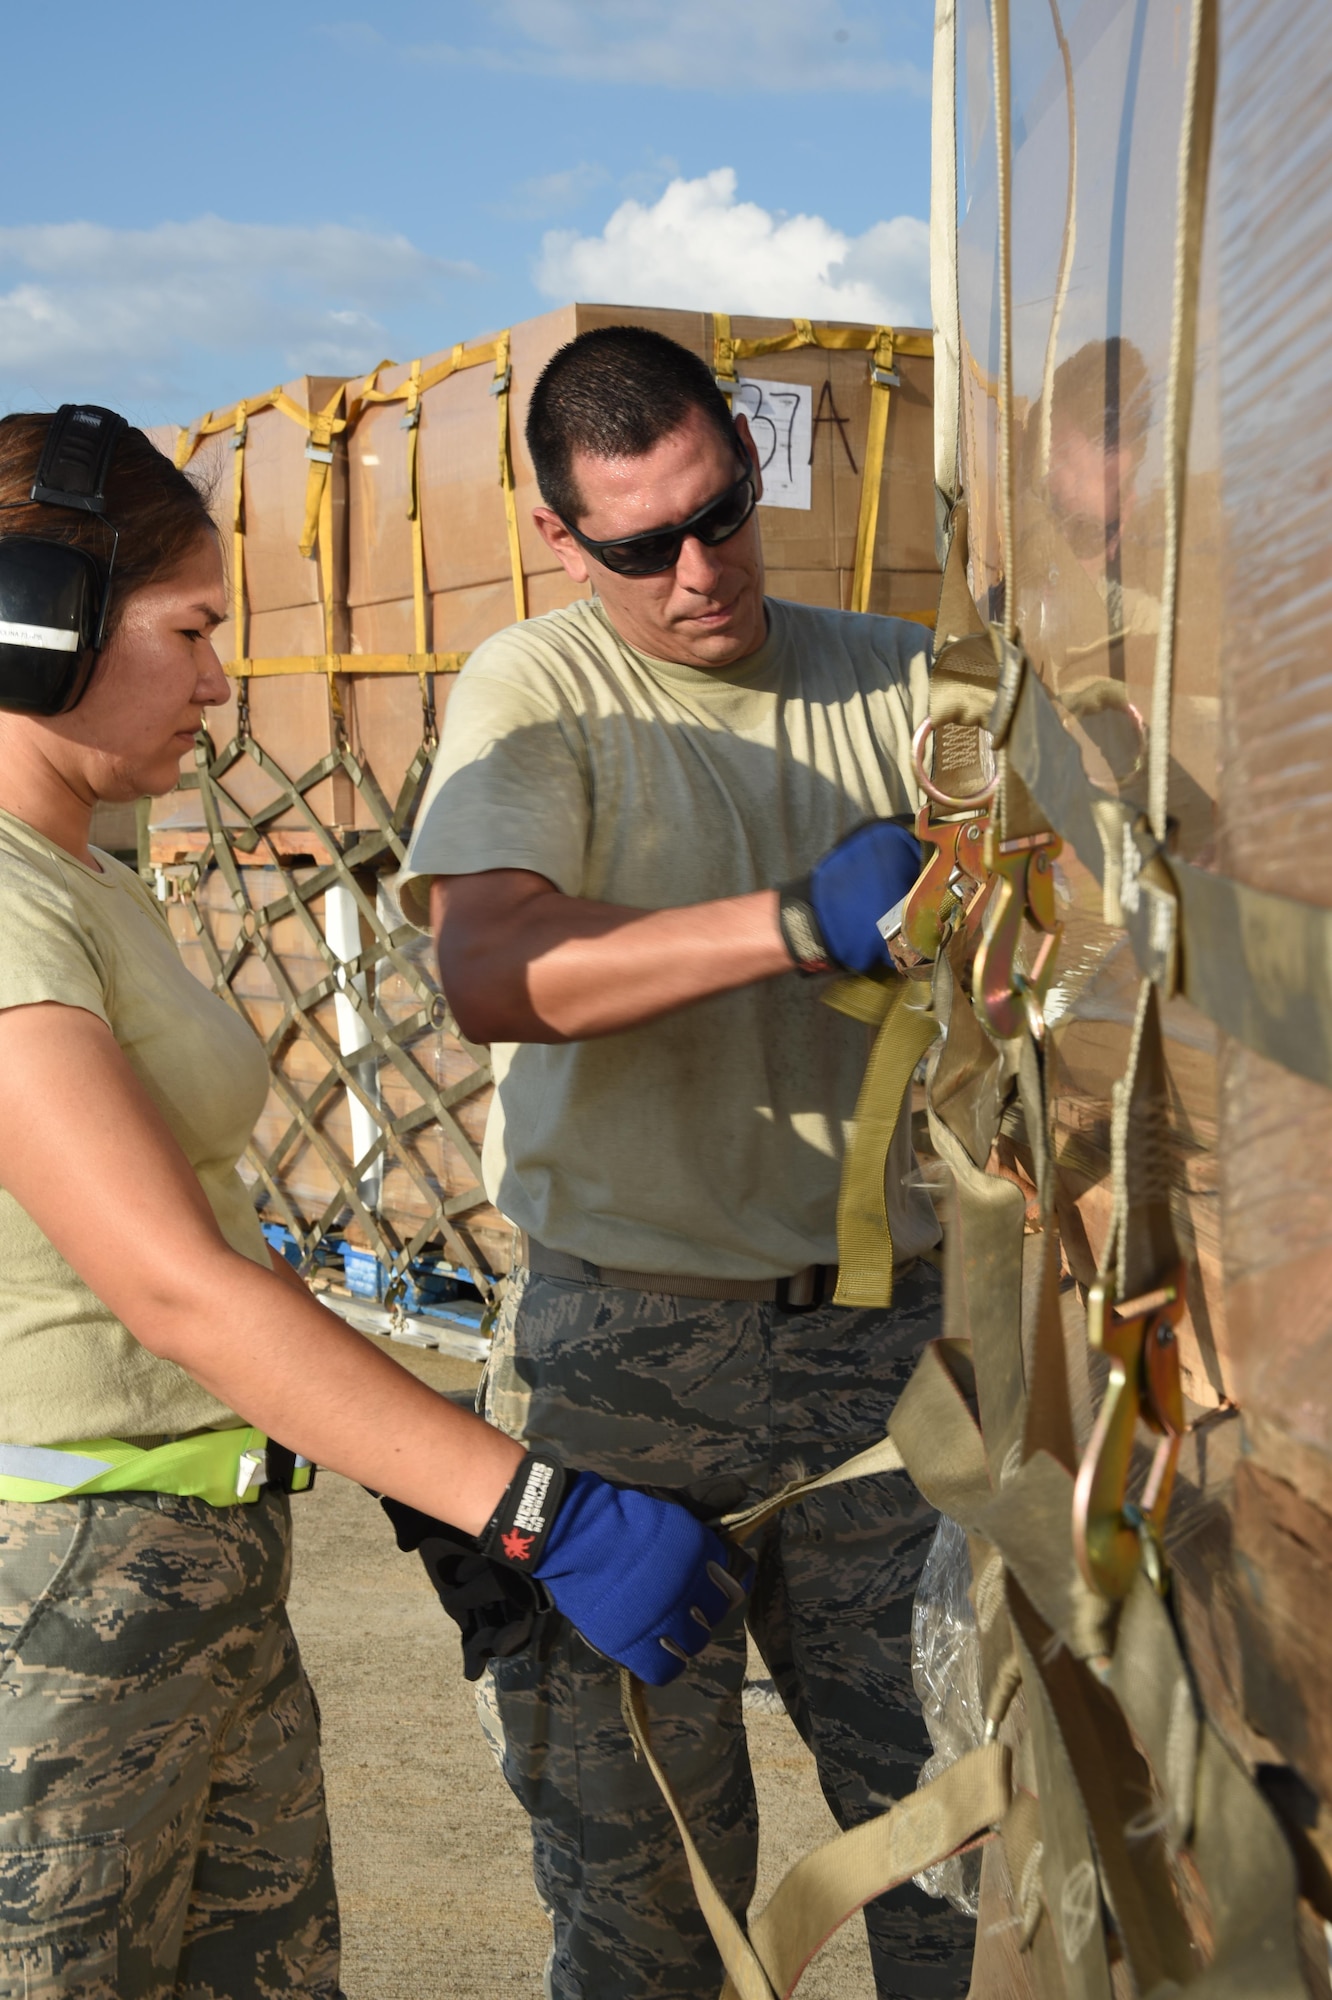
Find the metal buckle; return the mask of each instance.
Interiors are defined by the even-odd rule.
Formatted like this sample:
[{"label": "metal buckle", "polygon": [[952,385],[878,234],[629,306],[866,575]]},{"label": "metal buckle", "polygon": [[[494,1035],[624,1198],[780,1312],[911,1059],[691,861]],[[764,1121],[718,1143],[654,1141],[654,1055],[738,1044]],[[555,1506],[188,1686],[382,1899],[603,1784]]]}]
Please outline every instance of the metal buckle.
[{"label": "metal buckle", "polygon": [[[1186,1275],[1182,1262],[1165,1284],[1152,1293],[1118,1304],[1109,1278],[1097,1279],[1088,1296],[1088,1336],[1090,1344],[1111,1358],[1110,1380],[1076,1479],[1073,1509],[1073,1540],[1079,1568],[1090,1587],[1116,1601],[1126,1596],[1143,1561],[1158,1592],[1164,1588],[1162,1538],[1185,1424],[1176,1329],[1185,1305]],[[1127,1500],[1127,1486],[1138,1418],[1159,1438],[1148,1478],[1136,1503]]]},{"label": "metal buckle", "polygon": [[951,821],[931,821],[928,806],[921,806],[914,831],[922,846],[934,849],[915,885],[890,917],[898,918],[894,930],[923,962],[935,959],[960,917],[973,924],[979,917],[978,893],[985,887],[984,844],[989,822],[984,813]]}]

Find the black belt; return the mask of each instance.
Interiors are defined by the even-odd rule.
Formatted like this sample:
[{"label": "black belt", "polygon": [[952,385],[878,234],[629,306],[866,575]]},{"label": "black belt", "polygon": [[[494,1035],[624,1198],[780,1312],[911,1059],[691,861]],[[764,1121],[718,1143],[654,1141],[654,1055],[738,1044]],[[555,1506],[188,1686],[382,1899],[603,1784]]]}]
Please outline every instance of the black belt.
[{"label": "black belt", "polygon": [[706,1300],[743,1301],[776,1304],[789,1310],[808,1310],[832,1301],[837,1286],[838,1266],[813,1264],[781,1278],[747,1279],[643,1272],[598,1265],[576,1256],[548,1248],[523,1232],[519,1240],[519,1259],[534,1274],[580,1283]]}]

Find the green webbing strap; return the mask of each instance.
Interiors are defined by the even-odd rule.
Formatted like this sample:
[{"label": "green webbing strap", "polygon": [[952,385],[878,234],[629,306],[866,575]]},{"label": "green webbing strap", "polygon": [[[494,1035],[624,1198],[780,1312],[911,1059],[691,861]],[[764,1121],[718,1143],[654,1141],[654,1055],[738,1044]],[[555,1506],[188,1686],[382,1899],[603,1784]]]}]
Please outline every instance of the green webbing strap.
[{"label": "green webbing strap", "polygon": [[888,1156],[906,1092],[917,1063],[938,1034],[938,1023],[929,1010],[929,989],[900,978],[883,982],[865,978],[841,980],[825,996],[827,1004],[859,1020],[880,1023],[859,1094],[851,1139],[842,1173],[837,1218],[839,1273],[834,1303],[851,1307],[889,1307],[892,1301],[894,1252],[888,1213],[886,1174]]},{"label": "green webbing strap", "polygon": [[[0,1501],[43,1502],[85,1495],[145,1491],[198,1498],[218,1507],[256,1500],[263,1485],[258,1475],[267,1443],[265,1434],[250,1427],[202,1432],[145,1450],[112,1438],[44,1448],[0,1447],[0,1466],[10,1454],[20,1464],[26,1451],[34,1469],[50,1473],[56,1468],[48,1462],[58,1455],[68,1455],[77,1478],[67,1481],[0,1474]],[[104,1469],[88,1474],[88,1463],[98,1463]]]}]

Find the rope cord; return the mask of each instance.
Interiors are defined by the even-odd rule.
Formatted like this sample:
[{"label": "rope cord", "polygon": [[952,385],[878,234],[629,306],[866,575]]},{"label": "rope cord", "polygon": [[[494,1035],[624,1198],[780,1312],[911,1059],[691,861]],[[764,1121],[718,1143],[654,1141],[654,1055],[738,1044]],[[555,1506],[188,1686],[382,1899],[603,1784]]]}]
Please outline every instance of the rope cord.
[{"label": "rope cord", "polygon": [[1044,361],[1039,446],[1039,470],[1042,481],[1048,476],[1050,460],[1053,392],[1053,384],[1060,329],[1068,292],[1076,243],[1077,175],[1077,114],[1072,54],[1063,23],[1058,0],[1049,0],[1052,21],[1063,67],[1067,113],[1067,148],[1068,158],[1066,204],[1053,308]]},{"label": "rope cord", "polygon": [[1008,0],[991,0],[992,46],[995,88],[994,106],[997,171],[999,312],[1000,328],[999,438],[999,480],[1004,581],[1003,633],[1010,642],[1016,640],[1015,494],[1012,443],[1013,401],[1012,359],[1011,140],[1010,26]]},{"label": "rope cord", "polygon": [[1164,844],[1167,834],[1170,743],[1178,608],[1178,585],[1195,371],[1198,295],[1217,73],[1217,11],[1215,0],[1193,0],[1184,105],[1178,162],[1177,209],[1170,361],[1164,431],[1166,538],[1161,617],[1156,657],[1148,754],[1149,815],[1156,840]]}]

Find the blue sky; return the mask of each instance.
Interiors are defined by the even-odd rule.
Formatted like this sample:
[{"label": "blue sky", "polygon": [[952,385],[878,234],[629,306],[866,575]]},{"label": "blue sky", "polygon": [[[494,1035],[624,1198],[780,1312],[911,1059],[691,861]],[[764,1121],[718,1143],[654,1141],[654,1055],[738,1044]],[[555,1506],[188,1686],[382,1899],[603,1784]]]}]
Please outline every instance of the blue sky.
[{"label": "blue sky", "polygon": [[228,6],[68,0],[61,8],[6,9],[8,196],[0,228],[0,410],[88,397],[115,403],[136,421],[183,420],[305,370],[340,374],[470,338],[575,298],[916,322],[929,319],[924,227],[927,211],[931,0],[426,0],[268,0],[231,0]]}]

